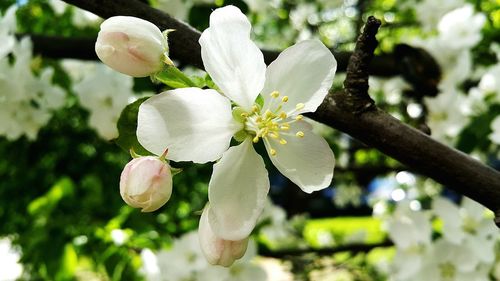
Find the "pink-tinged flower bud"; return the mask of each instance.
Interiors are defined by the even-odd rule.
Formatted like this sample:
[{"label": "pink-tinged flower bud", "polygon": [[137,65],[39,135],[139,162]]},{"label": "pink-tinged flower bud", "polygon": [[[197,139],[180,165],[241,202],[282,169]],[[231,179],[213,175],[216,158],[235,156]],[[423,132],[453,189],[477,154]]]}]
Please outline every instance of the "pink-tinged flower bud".
[{"label": "pink-tinged flower bud", "polygon": [[157,26],[150,22],[139,18],[127,16],[115,16],[106,20],[101,24],[97,39],[95,46],[95,50],[100,60],[115,70],[134,77],[145,77],[161,70],[165,61],[171,62],[168,56],[168,45],[166,37]]},{"label": "pink-tinged flower bud", "polygon": [[135,208],[142,208],[142,212],[151,212],[156,210],[163,206],[170,198],[172,191],[172,176],[169,164],[154,156],[147,156],[133,159],[127,164],[122,172],[120,180],[120,193],[124,201],[129,205]]},{"label": "pink-tinged flower bud", "polygon": [[201,248],[204,255],[208,262],[213,265],[219,265],[227,267],[231,266],[236,260],[241,258],[245,254],[248,244],[248,238],[236,241],[226,240],[217,237],[212,230],[208,220],[209,205],[203,211],[200,221],[198,234]]}]

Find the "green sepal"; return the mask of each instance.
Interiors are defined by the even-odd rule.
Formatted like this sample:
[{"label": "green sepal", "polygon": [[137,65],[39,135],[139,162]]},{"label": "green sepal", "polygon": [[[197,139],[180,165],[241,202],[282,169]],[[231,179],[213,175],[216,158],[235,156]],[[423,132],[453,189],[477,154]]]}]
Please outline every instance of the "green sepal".
[{"label": "green sepal", "polygon": [[246,117],[241,114],[248,114],[243,108],[236,106],[238,107],[234,107],[232,111],[232,115],[235,120],[240,123],[244,123],[246,121]]},{"label": "green sepal", "polygon": [[144,97],[126,106],[122,112],[119,118],[117,125],[118,130],[119,134],[118,138],[117,138],[112,141],[119,146],[124,150],[129,152],[133,149],[135,155],[154,155],[148,151],[138,142],[136,134],[137,126],[137,118],[139,107],[143,102],[150,97]]},{"label": "green sepal", "polygon": [[162,71],[158,72],[151,76],[153,82],[160,82],[174,89],[179,88],[194,87],[198,86],[192,80],[181,71],[173,65],[166,64]]},{"label": "green sepal", "polygon": [[242,142],[250,135],[243,129],[234,134],[233,138],[238,142]]},{"label": "green sepal", "polygon": [[255,103],[259,106],[261,107],[259,108],[263,108],[264,104],[264,99],[262,95],[260,94],[259,94],[256,99]]},{"label": "green sepal", "polygon": [[170,167],[172,177],[182,172],[183,170],[184,169],[178,168]]}]

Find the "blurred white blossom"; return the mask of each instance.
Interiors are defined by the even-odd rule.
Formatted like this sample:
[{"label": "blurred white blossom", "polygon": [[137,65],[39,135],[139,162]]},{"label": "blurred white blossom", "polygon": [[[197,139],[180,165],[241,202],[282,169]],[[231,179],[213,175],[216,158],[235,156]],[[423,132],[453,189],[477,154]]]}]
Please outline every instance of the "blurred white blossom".
[{"label": "blurred white blossom", "polygon": [[63,89],[52,84],[53,69],[49,68],[40,69],[39,75],[35,75],[32,71],[31,67],[32,53],[32,44],[29,38],[25,38],[20,41],[16,41],[12,50],[15,60],[12,65],[7,57],[0,59],[0,135],[5,136],[9,140],[15,140],[24,135],[31,140],[35,140],[40,129],[47,124],[52,116],[53,111],[62,107],[65,101],[65,93]]},{"label": "blurred white blossom", "polygon": [[89,126],[97,131],[98,135],[107,140],[110,140],[118,136],[117,122],[122,110],[131,102],[135,99],[133,88],[133,78],[116,72],[104,65],[99,63],[93,63],[89,65],[81,67],[91,70],[84,74],[82,79],[78,81],[74,81],[73,88],[79,99],[81,106],[90,112],[89,122]]},{"label": "blurred white blossom", "polygon": [[16,39],[14,33],[16,30],[16,15],[17,7],[14,5],[7,9],[3,15],[0,15],[0,59],[1,59],[11,52],[14,46]]},{"label": "blurred white blossom", "polygon": [[486,21],[486,16],[481,13],[475,13],[474,8],[471,4],[467,4],[459,8],[455,9],[444,15],[438,24],[439,35],[444,42],[448,42],[447,47],[453,49],[459,49],[470,48],[476,45],[482,38],[481,30]]},{"label": "blurred white blossom", "polygon": [[424,30],[431,30],[436,28],[437,24],[445,14],[452,10],[461,6],[465,3],[461,0],[445,0],[441,1],[429,0],[424,0],[416,3],[415,8],[416,16]]}]

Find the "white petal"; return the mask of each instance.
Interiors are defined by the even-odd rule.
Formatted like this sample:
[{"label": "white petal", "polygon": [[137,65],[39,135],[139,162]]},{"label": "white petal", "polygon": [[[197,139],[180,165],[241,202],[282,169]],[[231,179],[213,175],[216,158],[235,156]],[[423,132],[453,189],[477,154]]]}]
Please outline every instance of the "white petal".
[{"label": "white petal", "polygon": [[[316,135],[311,131],[312,126],[304,121],[298,121],[291,124],[289,132],[281,136],[286,140],[286,144],[280,144],[278,139],[267,138],[265,144],[271,160],[279,171],[297,185],[305,192],[310,193],[328,187],[332,181],[335,162],[334,155],[331,149],[325,139]],[[295,135],[300,131],[304,133],[304,137],[299,137]],[[276,156],[271,156],[270,149],[276,150]]]},{"label": "white petal", "polygon": [[227,267],[231,266],[236,260],[241,258],[245,254],[249,241],[248,237],[241,240],[235,241],[225,240],[217,237],[211,228],[207,214],[210,212],[210,205],[208,204],[203,211],[199,224],[199,242],[203,253],[209,263],[213,265],[221,265]]},{"label": "white petal", "polygon": [[288,96],[289,100],[282,108],[286,111],[294,110],[297,103],[304,103],[305,107],[299,112],[314,112],[324,99],[332,84],[337,65],[335,58],[330,51],[324,44],[317,40],[307,40],[298,43],[282,52],[275,61],[270,64],[266,73],[266,82],[262,93],[267,105],[271,98],[269,94],[274,91],[279,91],[282,96]]},{"label": "white petal", "polygon": [[148,150],[157,155],[161,155],[168,148],[167,158],[176,161],[192,161],[196,163],[206,163],[220,158],[223,152],[228,149],[232,135],[241,129],[241,125],[235,122],[232,116],[230,101],[213,90],[204,90],[196,88],[184,88],[165,92],[150,98],[140,106],[138,116],[137,137],[140,143]]},{"label": "white petal", "polygon": [[203,32],[200,38],[199,42],[201,46],[201,53],[205,68],[210,75],[217,86],[221,89],[224,94],[243,108],[248,109],[252,106],[257,96],[260,92],[264,84],[266,66],[261,52],[257,46],[251,41],[250,36],[251,25],[245,15],[237,8],[233,6],[228,6],[214,10],[210,17],[210,27]]},{"label": "white petal", "polygon": [[209,185],[209,199],[211,208],[208,214],[211,227],[217,236],[223,239],[230,240],[240,240],[249,236],[255,225],[264,207],[269,189],[269,185],[268,174],[262,157],[255,152],[255,151],[249,138],[239,145],[231,148],[224,153],[220,161],[214,165],[213,173]]}]

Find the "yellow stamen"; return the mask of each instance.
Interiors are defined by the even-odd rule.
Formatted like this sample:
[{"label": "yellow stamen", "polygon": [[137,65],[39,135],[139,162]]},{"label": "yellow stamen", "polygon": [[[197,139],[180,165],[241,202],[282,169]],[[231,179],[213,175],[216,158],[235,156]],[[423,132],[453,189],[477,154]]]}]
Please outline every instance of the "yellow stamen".
[{"label": "yellow stamen", "polygon": [[248,117],[248,113],[244,112],[240,114],[241,117],[246,118]]},{"label": "yellow stamen", "polygon": [[304,108],[306,106],[302,103],[298,103],[296,106],[296,110],[299,110]]},{"label": "yellow stamen", "polygon": [[298,115],[295,117],[296,118],[294,119],[299,121],[303,119],[303,116],[302,115]]},{"label": "yellow stamen", "polygon": [[259,141],[259,137],[257,136],[256,135],[253,139],[253,142],[256,143]]},{"label": "yellow stamen", "polygon": [[270,137],[275,139],[279,138],[279,133],[273,132],[269,133],[269,135]]},{"label": "yellow stamen", "polygon": [[258,112],[259,111],[259,107],[257,105],[253,105],[252,108],[252,112]]},{"label": "yellow stamen", "polygon": [[288,143],[287,142],[285,139],[280,139],[280,144],[284,145]]},{"label": "yellow stamen", "polygon": [[275,98],[279,97],[280,93],[278,91],[274,91],[270,94],[271,96],[271,97]]},{"label": "yellow stamen", "polygon": [[296,134],[297,137],[302,138],[303,138],[305,134],[301,131],[298,131]]},{"label": "yellow stamen", "polygon": [[276,154],[276,150],[272,149],[270,149],[270,153],[272,156],[276,156],[277,152]]},{"label": "yellow stamen", "polygon": [[286,119],[287,118],[287,114],[283,111],[282,111],[279,116],[280,116],[281,119]]},{"label": "yellow stamen", "polygon": [[284,96],[282,99],[282,102],[286,103],[288,101],[289,97],[288,96]]}]

